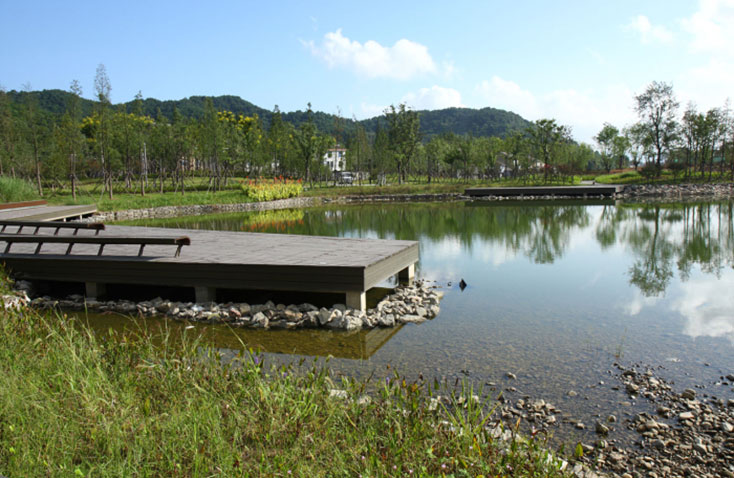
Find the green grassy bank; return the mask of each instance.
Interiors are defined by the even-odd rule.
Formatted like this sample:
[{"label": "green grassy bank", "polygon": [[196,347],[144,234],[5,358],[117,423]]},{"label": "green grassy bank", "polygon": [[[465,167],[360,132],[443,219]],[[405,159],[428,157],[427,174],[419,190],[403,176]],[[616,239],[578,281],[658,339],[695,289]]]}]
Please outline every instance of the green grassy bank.
[{"label": "green grassy bank", "polygon": [[[303,366],[273,367],[256,355],[242,354],[236,361],[224,365],[215,351],[202,347],[195,337],[149,334],[143,322],[136,336],[95,335],[80,320],[26,310],[0,312],[0,475],[8,477],[87,477],[382,476],[562,476],[540,440],[499,442],[484,428],[487,407],[468,401],[461,407],[458,394],[432,412],[426,405],[432,390],[427,386],[406,382],[396,376],[391,382],[372,386],[371,400],[363,400],[367,383],[348,381],[334,383],[325,368]],[[333,389],[344,390],[348,399],[333,395]]]}]

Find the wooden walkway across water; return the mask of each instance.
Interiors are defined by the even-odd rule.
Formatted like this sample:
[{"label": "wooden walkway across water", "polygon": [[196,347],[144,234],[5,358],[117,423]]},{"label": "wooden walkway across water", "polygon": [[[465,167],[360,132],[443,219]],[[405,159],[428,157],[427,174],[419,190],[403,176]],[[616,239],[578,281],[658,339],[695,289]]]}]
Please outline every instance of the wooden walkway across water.
[{"label": "wooden walkway across water", "polygon": [[[128,284],[191,287],[195,289],[197,302],[215,301],[217,289],[249,289],[262,290],[343,293],[347,307],[364,309],[366,305],[366,291],[395,274],[404,280],[412,280],[419,255],[419,243],[412,241],[319,237],[311,236],[119,226],[108,226],[97,237],[92,230],[82,230],[74,237],[121,238],[190,238],[190,244],[183,247],[177,258],[171,248],[154,242],[146,246],[141,256],[139,244],[121,244],[118,240],[105,245],[103,255],[99,255],[99,241],[75,243],[72,252],[67,254],[68,244],[49,241],[39,251],[37,243],[14,242],[10,251],[3,253],[4,247],[0,247],[0,258],[16,277],[33,280],[49,280],[86,283],[87,296],[96,297],[104,294],[106,284]],[[71,236],[73,231],[59,228],[58,236]],[[39,234],[53,235],[54,228],[40,229]],[[12,236],[14,227],[9,226],[5,232]]]},{"label": "wooden walkway across water", "polygon": [[623,190],[625,186],[615,185],[583,185],[579,186],[544,186],[522,187],[485,187],[469,188],[465,190],[465,195],[473,197],[486,197],[490,196],[507,197],[521,197],[526,196],[530,197],[545,196],[586,197],[612,197]]}]

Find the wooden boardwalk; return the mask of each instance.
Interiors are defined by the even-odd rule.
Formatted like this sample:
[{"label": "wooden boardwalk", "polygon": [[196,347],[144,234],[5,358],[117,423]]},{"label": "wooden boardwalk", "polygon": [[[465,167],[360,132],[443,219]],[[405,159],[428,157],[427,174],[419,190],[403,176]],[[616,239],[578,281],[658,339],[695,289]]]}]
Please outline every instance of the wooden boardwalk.
[{"label": "wooden boardwalk", "polygon": [[74,219],[89,216],[97,212],[97,208],[92,205],[68,206],[49,206],[42,202],[27,203],[2,204],[0,208],[0,221],[5,220],[49,221],[54,221]]},{"label": "wooden boardwalk", "polygon": [[527,187],[485,187],[469,188],[465,190],[465,195],[473,197],[499,196],[508,197],[537,196],[562,196],[577,197],[594,196],[611,197],[618,193],[622,192],[624,186],[616,185],[583,185],[581,186],[549,186]]},{"label": "wooden boardwalk", "polygon": [[[17,277],[34,280],[54,280],[86,283],[88,297],[104,294],[104,284],[141,284],[195,288],[198,302],[215,300],[217,288],[344,293],[346,306],[365,309],[366,291],[393,275],[398,274],[404,279],[412,279],[419,256],[418,242],[411,241],[341,238],[274,234],[119,226],[109,226],[97,237],[190,237],[191,244],[183,248],[179,257],[174,257],[171,247],[148,245],[142,257],[137,257],[139,246],[110,244],[105,247],[103,256],[97,256],[99,246],[91,244],[76,244],[71,255],[65,255],[67,244],[46,243],[39,254],[34,254],[36,244],[13,244],[11,253],[0,253],[0,259]],[[79,231],[79,237],[95,234],[90,231]],[[72,231],[60,230],[59,235],[71,235]],[[42,230],[41,234],[52,233]]]}]

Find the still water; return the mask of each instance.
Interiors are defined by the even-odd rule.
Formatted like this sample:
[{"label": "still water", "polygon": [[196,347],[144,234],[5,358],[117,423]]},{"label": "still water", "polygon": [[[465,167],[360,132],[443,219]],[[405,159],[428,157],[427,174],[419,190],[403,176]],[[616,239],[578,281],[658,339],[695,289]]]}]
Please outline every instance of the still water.
[{"label": "still water", "polygon": [[[444,290],[440,316],[423,324],[349,334],[330,331],[232,331],[224,327],[196,326],[212,344],[226,350],[240,349],[241,343],[264,350],[271,361],[331,355],[330,366],[343,373],[360,376],[385,373],[388,365],[411,378],[419,374],[452,383],[458,378],[482,387],[489,396],[503,391],[511,400],[528,396],[545,399],[562,409],[567,420],[581,420],[591,429],[597,415],[634,413],[648,405],[634,402],[622,391],[612,388],[620,384],[609,372],[615,363],[653,365],[662,377],[674,381],[678,388],[704,384],[702,393],[725,398],[734,396],[734,386],[721,377],[734,371],[734,202],[659,203],[581,202],[474,202],[337,205],[304,209],[153,220],[136,223],[150,226],[414,240],[421,242],[417,276]],[[462,278],[469,286],[462,291],[457,285]],[[507,379],[508,371],[518,378]]]}]

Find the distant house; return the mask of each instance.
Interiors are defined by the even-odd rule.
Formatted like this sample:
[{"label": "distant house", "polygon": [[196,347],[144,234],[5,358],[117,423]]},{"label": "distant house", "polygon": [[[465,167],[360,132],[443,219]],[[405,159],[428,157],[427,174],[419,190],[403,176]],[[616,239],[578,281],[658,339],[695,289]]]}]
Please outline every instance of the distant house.
[{"label": "distant house", "polygon": [[345,163],[347,149],[338,146],[337,147],[328,149],[323,159],[324,163],[331,171],[338,172],[344,171],[346,167],[346,161]]}]

